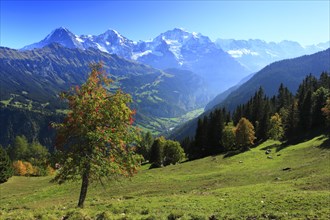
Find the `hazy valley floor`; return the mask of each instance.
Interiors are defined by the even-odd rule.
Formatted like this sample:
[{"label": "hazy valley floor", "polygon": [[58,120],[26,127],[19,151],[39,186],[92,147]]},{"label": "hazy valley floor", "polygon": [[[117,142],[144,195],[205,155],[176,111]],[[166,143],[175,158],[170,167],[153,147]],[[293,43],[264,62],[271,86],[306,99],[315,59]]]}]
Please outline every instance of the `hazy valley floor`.
[{"label": "hazy valley floor", "polygon": [[[138,174],[130,179],[120,179],[120,181],[107,181],[105,189],[100,185],[90,185],[84,209],[76,208],[81,183],[68,183],[60,186],[49,182],[52,177],[12,177],[7,183],[0,185],[0,219],[180,219],[304,219],[330,219],[330,146],[329,139],[323,136],[319,136],[313,139],[291,146],[280,146],[280,142],[268,141],[247,152],[227,158],[221,155],[158,169],[148,170],[148,166],[144,166]],[[268,155],[264,154],[267,147],[273,151]]]}]

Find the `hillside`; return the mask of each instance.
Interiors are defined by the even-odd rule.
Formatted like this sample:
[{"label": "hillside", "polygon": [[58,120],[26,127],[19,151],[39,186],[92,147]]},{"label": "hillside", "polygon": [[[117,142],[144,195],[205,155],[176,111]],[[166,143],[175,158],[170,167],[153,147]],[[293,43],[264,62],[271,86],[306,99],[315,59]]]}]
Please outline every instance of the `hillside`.
[{"label": "hillside", "polygon": [[236,90],[229,95],[228,95],[226,99],[214,107],[224,106],[230,110],[234,110],[238,104],[241,104],[247,101],[259,88],[259,87],[263,87],[266,95],[270,97],[276,94],[281,83],[282,83],[294,94],[297,90],[299,85],[304,78],[309,74],[319,77],[321,73],[325,71],[330,72],[330,49],[325,50],[314,54],[302,56],[297,58],[284,60],[273,63],[267,66],[258,72],[249,80],[242,85]]},{"label": "hillside", "polygon": [[[247,81],[241,85],[218,95],[210,102],[206,106],[205,111],[199,118],[206,116],[213,110],[224,107],[232,113],[236,108],[239,105],[245,104],[250,98],[252,98],[257,90],[262,87],[265,95],[270,98],[277,94],[279,88],[281,83],[286,87],[294,94],[295,94],[300,84],[304,78],[310,74],[316,77],[319,77],[323,71],[330,71],[330,49],[313,54],[277,62],[269,65],[255,74]],[[179,126],[172,131],[170,135],[172,139],[180,140],[180,141],[189,136],[194,137],[196,131],[198,118],[197,118]],[[220,103],[216,103],[219,99]]]},{"label": "hillside", "polygon": [[[282,145],[278,142],[268,141],[244,153],[230,157],[219,155],[159,169],[147,170],[147,166],[142,167],[141,171],[131,179],[118,179],[119,181],[110,180],[106,182],[106,188],[94,184],[90,188],[84,209],[75,209],[81,183],[68,183],[59,186],[49,182],[50,177],[31,178],[23,177],[13,177],[6,183],[0,185],[0,219],[58,219],[66,216],[66,219],[87,219],[87,217],[102,219],[178,219],[207,219],[213,215],[213,219],[328,219],[330,215],[330,184],[329,160],[330,156],[330,140],[324,136],[319,136],[294,145]],[[266,149],[272,149],[269,155],[264,154]]]},{"label": "hillside", "polygon": [[[102,62],[105,70],[114,81],[113,89],[120,88],[133,96],[132,106],[138,113],[136,117],[137,123],[147,129],[157,132],[161,132],[177,124],[175,120],[169,127],[160,121],[158,126],[153,123],[160,118],[176,118],[196,109],[204,107],[208,100],[206,85],[200,76],[188,71],[172,69],[166,72],[113,55],[94,49],[83,50],[79,49],[70,49],[57,44],[51,44],[43,48],[26,51],[22,51],[0,47],[0,82],[1,88],[0,92],[2,127],[5,131],[1,133],[1,143],[5,146],[11,142],[16,135],[26,135],[31,141],[39,139],[41,143],[49,145],[48,137],[41,138],[39,131],[46,133],[42,126],[38,123],[39,119],[31,119],[31,117],[44,118],[44,114],[63,112],[67,106],[59,100],[58,94],[63,91],[67,91],[71,86],[79,85],[84,82],[90,70],[89,65],[96,62]],[[9,106],[34,112],[30,118],[20,117],[25,114],[15,115],[3,110]],[[25,128],[33,127],[33,129],[24,129],[17,134],[18,129],[16,121],[26,122],[31,121]],[[48,124],[48,120],[42,124]]]}]

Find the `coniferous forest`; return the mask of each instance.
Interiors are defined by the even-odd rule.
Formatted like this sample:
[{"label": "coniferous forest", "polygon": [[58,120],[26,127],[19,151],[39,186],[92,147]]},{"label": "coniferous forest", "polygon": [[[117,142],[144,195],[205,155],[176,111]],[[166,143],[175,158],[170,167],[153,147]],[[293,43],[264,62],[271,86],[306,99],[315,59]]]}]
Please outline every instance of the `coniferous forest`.
[{"label": "coniferous forest", "polygon": [[[324,132],[329,128],[329,109],[330,79],[329,73],[323,71],[319,79],[310,74],[303,81],[299,86],[296,94],[292,94],[283,84],[279,86],[277,95],[270,97],[266,96],[262,87],[245,103],[238,106],[232,113],[224,108],[215,109],[199,118],[195,136],[193,139],[187,137],[181,143],[187,154],[190,159],[194,159],[201,158],[206,156],[229,152],[234,150],[238,151],[242,151],[246,150],[246,145],[252,147],[255,143],[259,143],[268,139],[272,139],[286,141],[293,141],[313,131]],[[251,140],[249,144],[241,144],[239,125],[243,117],[245,122],[251,124],[250,128],[246,130],[248,136]]]}]

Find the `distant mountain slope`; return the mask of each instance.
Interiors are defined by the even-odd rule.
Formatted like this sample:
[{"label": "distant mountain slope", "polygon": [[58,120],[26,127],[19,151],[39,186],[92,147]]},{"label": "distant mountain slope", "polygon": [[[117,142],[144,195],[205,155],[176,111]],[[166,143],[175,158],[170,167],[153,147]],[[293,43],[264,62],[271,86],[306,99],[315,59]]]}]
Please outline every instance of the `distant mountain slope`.
[{"label": "distant mountain slope", "polygon": [[326,49],[330,47],[330,41],[324,43],[320,43],[316,45],[312,45],[304,47],[298,43],[293,41],[283,41],[278,43],[272,42],[266,42],[258,39],[252,40],[253,39],[247,40],[221,39],[217,39],[215,43],[219,47],[228,53],[239,62],[250,70],[254,72],[259,71],[267,65],[276,61],[315,53]]},{"label": "distant mountain slope", "polygon": [[[0,144],[8,144],[15,136],[24,134],[32,141],[43,136],[42,144],[50,144],[51,140],[44,129],[46,123],[40,124],[42,118],[51,118],[53,113],[65,111],[67,105],[59,100],[58,95],[61,91],[67,91],[71,86],[79,85],[85,81],[90,70],[88,66],[92,63],[102,62],[106,71],[114,81],[113,89],[120,88],[133,96],[132,108],[136,109],[137,113],[136,118],[137,124],[146,126],[150,129],[159,129],[152,131],[164,132],[161,122],[158,127],[154,125],[154,120],[160,118],[169,118],[178,117],[190,111],[203,107],[210,100],[206,94],[206,87],[201,77],[189,71],[185,71],[172,69],[167,72],[155,69],[149,66],[126,60],[118,56],[108,54],[92,48],[86,50],[66,48],[58,44],[51,44],[40,49],[21,51],[0,47],[0,89],[1,125],[5,130],[0,136]],[[21,133],[22,129],[17,129],[19,120],[27,128],[31,127],[34,129],[25,129],[25,133]]]},{"label": "distant mountain slope", "polygon": [[178,68],[178,69],[189,70],[201,76],[207,84],[209,93],[214,95],[236,84],[250,72],[227,53],[217,46],[206,36],[200,34],[188,32],[178,28],[173,29],[161,34],[150,41],[143,41],[135,42],[126,38],[114,30],[109,30],[104,33],[97,36],[89,35],[83,35],[79,36],[74,34],[65,28],[61,27],[53,31],[46,37],[42,41],[23,47],[22,50],[28,50],[36,48],[41,48],[52,43],[58,43],[66,47],[84,49],[93,48],[105,52],[143,63],[159,69]]},{"label": "distant mountain slope", "polygon": [[220,103],[227,98],[230,94],[236,90],[244,83],[253,77],[254,73],[249,75],[243,79],[236,85],[230,88],[222,93],[221,93],[214,98],[205,106],[205,111],[207,111],[211,109],[216,105]]},{"label": "distant mountain slope", "polygon": [[330,49],[325,50],[311,55],[306,55],[301,57],[279,61],[271,64],[267,66],[254,75],[252,78],[242,85],[236,90],[229,95],[223,102],[215,107],[223,106],[229,109],[229,110],[233,110],[237,105],[246,102],[254,94],[257,89],[261,86],[263,87],[266,95],[271,96],[275,95],[281,83],[285,86],[289,88],[289,90],[295,93],[299,85],[305,77],[309,74],[319,77],[322,72],[325,71],[330,72]]},{"label": "distant mountain slope", "polygon": [[[322,72],[325,71],[330,72],[330,49],[325,50],[311,55],[307,55],[297,58],[279,61],[269,65],[257,73],[249,80],[243,84],[237,89],[227,96],[227,98],[213,107],[214,108],[226,107],[227,110],[233,111],[237,105],[245,103],[248,99],[252,97],[259,87],[263,87],[266,95],[271,96],[275,95],[281,83],[294,93],[295,93],[299,85],[305,77],[309,74],[319,77]],[[185,137],[189,136],[193,137],[195,133],[197,125],[197,119],[193,119],[185,124],[173,130],[170,137],[174,139],[181,140]],[[204,112],[202,116],[208,114],[211,109],[207,110],[209,111]]]},{"label": "distant mountain slope", "polygon": [[[95,62],[103,62],[106,70],[119,86],[131,94],[137,103],[137,107],[142,109],[147,108],[149,109],[143,113],[165,117],[170,117],[179,115],[193,109],[202,107],[206,103],[205,86],[201,78],[191,72],[186,72],[183,74],[179,71],[174,71],[170,74],[154,69],[150,67],[123,59],[117,56],[108,54],[94,49],[83,50],[66,48],[57,44],[52,44],[41,49],[37,49],[30,51],[19,51],[6,48],[0,48],[0,65],[1,69],[0,74],[1,89],[0,93],[2,101],[12,98],[22,101],[26,99],[35,101],[41,103],[47,103],[56,108],[60,107],[57,98],[60,91],[67,90],[70,86],[80,84],[85,80],[89,71],[89,64]],[[178,96],[177,93],[182,94],[189,94],[189,96]],[[156,108],[149,108],[150,106],[159,106]],[[158,108],[165,110],[160,112]]]}]

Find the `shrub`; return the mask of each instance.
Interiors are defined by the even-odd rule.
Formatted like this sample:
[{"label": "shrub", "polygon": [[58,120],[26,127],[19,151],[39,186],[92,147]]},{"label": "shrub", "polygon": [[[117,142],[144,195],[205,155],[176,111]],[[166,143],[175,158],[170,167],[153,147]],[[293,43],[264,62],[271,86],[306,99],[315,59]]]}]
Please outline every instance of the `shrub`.
[{"label": "shrub", "polygon": [[183,160],[185,156],[183,148],[181,147],[179,142],[175,141],[167,140],[164,147],[164,165],[175,164]]}]

